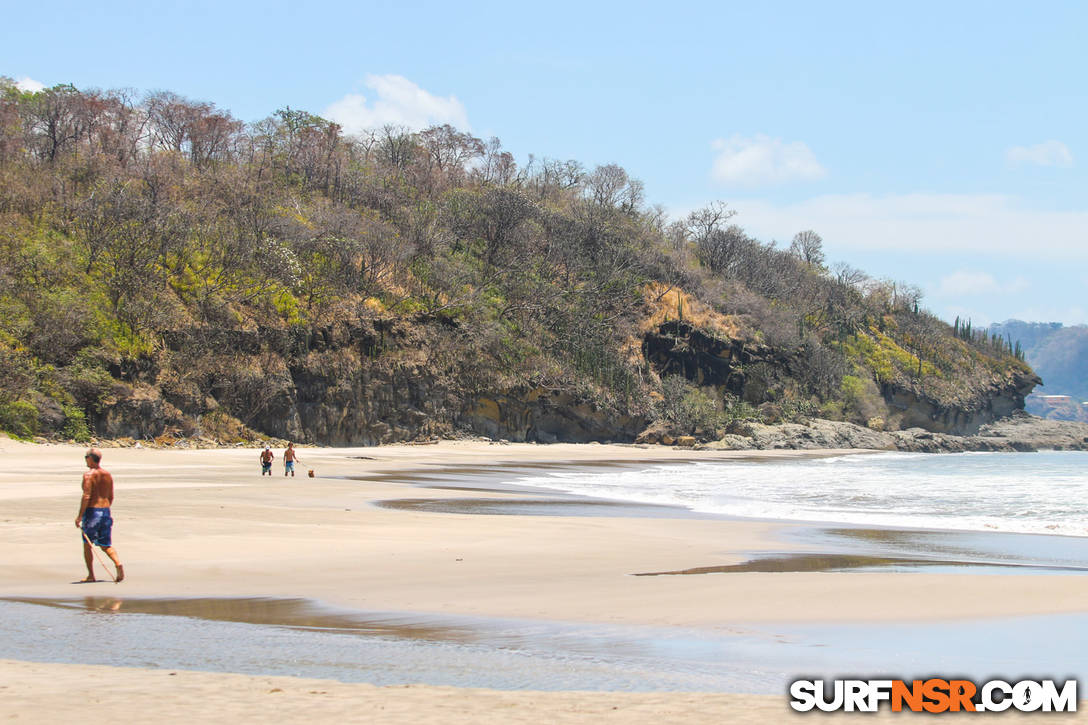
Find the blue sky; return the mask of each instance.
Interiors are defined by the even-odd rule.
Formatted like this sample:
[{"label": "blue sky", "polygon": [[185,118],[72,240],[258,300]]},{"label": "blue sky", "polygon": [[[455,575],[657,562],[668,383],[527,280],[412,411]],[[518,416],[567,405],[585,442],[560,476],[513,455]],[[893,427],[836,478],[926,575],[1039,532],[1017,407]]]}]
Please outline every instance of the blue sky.
[{"label": "blue sky", "polygon": [[6,8],[0,32],[0,71],[29,87],[69,82],[81,88],[166,89],[223,107],[245,121],[257,120],[286,105],[333,117],[349,129],[390,122],[416,126],[449,122],[483,137],[496,136],[521,161],[534,156],[619,164],[645,183],[648,201],[662,204],[674,218],[718,199],[740,212],[734,220],[763,241],[787,243],[796,231],[812,228],[822,235],[829,259],[922,287],[925,305],[950,321],[956,314],[984,323],[1012,318],[1086,324],[1088,273],[1088,96],[1085,92],[1087,5],[1082,3],[918,2],[894,6],[869,2],[668,3],[558,2],[523,7],[516,3],[315,2],[190,2],[20,3]]}]

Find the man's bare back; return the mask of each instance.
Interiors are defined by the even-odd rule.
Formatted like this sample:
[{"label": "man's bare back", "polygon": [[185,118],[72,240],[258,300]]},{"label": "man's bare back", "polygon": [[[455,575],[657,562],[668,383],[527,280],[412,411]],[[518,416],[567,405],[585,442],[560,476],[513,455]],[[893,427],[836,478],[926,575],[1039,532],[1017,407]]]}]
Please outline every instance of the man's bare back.
[{"label": "man's bare back", "polygon": [[111,474],[100,467],[101,451],[91,447],[83,459],[90,470],[83,474],[82,483],[82,494],[79,512],[75,520],[76,527],[80,528],[83,536],[84,559],[87,569],[87,576],[81,581],[86,582],[96,581],[93,570],[92,546],[98,545],[113,562],[116,568],[115,582],[120,582],[125,578],[124,569],[113,546],[111,535],[113,522],[110,509],[114,499],[114,482]]},{"label": "man's bare back", "polygon": [[88,500],[87,507],[92,508],[106,508],[111,506],[114,498],[114,484],[112,476],[109,472],[101,468],[97,468],[83,473],[83,496]]}]

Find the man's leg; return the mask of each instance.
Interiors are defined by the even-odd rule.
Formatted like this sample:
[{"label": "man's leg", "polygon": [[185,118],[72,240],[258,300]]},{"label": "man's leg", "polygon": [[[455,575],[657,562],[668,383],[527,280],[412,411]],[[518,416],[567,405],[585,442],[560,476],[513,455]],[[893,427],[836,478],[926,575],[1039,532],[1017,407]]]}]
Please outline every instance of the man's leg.
[{"label": "man's leg", "polygon": [[124,572],[123,565],[120,563],[118,554],[114,548],[111,546],[109,547],[101,547],[114,564],[116,568],[116,574],[115,581],[119,583],[124,579]]},{"label": "man's leg", "polygon": [[87,570],[87,577],[82,581],[91,582],[95,581],[93,570],[93,554],[91,546],[85,538],[83,541],[83,550],[85,563]]}]

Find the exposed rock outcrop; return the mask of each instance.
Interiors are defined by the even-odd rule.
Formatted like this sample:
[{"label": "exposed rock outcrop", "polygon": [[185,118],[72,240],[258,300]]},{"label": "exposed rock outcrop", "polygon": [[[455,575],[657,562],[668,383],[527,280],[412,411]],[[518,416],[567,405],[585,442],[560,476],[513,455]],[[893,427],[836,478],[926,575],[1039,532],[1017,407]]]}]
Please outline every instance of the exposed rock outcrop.
[{"label": "exposed rock outcrop", "polygon": [[124,438],[146,439],[157,437],[168,431],[187,436],[198,432],[198,426],[194,420],[163,399],[158,389],[145,384],[129,385],[119,383],[114,386],[111,397],[92,418],[94,429],[99,435],[110,438]]},{"label": "exposed rock outcrop", "polygon": [[476,435],[513,441],[555,442],[630,441],[648,424],[647,418],[606,407],[568,392],[523,386],[478,391],[454,374],[415,361],[412,353],[433,343],[443,330],[397,323],[372,323],[363,326],[341,325],[307,332],[278,330],[238,331],[178,331],[168,336],[164,364],[148,364],[122,372],[113,392],[92,421],[96,433],[102,437],[149,439],[166,434],[180,436],[211,434],[209,421],[234,420],[227,428],[287,440],[328,445],[374,445],[431,438]]},{"label": "exposed rock outcrop", "polygon": [[1020,412],[981,427],[977,435],[963,436],[929,431],[919,428],[888,432],[871,430],[851,423],[822,420],[813,420],[805,424],[766,425],[755,423],[749,425],[745,435],[727,434],[719,440],[704,445],[710,449],[819,449],[834,448],[888,450],[937,453],[979,451],[1088,450],[1088,424],[1046,420]]},{"label": "exposed rock outcrop", "polygon": [[1034,373],[1015,371],[1001,376],[995,375],[970,390],[965,390],[951,399],[940,400],[922,390],[886,384],[881,391],[890,413],[888,419],[899,429],[921,428],[927,431],[952,434],[962,436],[978,433],[981,427],[1023,410],[1025,398],[1040,381]]},{"label": "exposed rock outcrop", "polygon": [[[713,387],[720,394],[728,394],[757,406],[774,405],[783,390],[791,387],[806,395],[805,380],[812,376],[808,352],[802,348],[786,353],[761,343],[739,340],[722,340],[682,321],[670,321],[644,336],[642,354],[660,376],[679,374],[696,385]],[[897,430],[921,428],[927,431],[962,436],[975,434],[985,425],[1023,409],[1025,398],[1041,380],[1027,368],[1011,367],[1003,372],[986,371],[957,383],[933,378],[915,380],[903,379],[881,385],[879,391],[883,406],[882,416],[887,428]]]},{"label": "exposed rock outcrop", "polygon": [[1007,442],[1018,450],[1028,449],[1037,450],[1047,449],[1064,450],[1088,450],[1088,423],[1072,421],[1049,420],[1040,418],[1021,411],[1016,411],[1012,415],[990,424],[983,426],[975,438],[998,442]]},{"label": "exposed rock outcrop", "polygon": [[642,344],[642,354],[660,376],[678,374],[699,386],[710,386],[754,403],[761,403],[768,382],[762,376],[753,373],[752,367],[762,363],[783,369],[788,368],[789,360],[786,356],[776,355],[772,349],[765,345],[737,340],[722,340],[682,321],[671,321],[660,325],[658,329],[645,335]]},{"label": "exposed rock outcrop", "polygon": [[630,442],[648,423],[645,418],[605,411],[587,402],[577,400],[567,393],[535,389],[519,394],[514,392],[503,394],[477,397],[459,416],[459,422],[469,429],[485,436],[518,442],[533,441],[542,443],[565,442]]}]

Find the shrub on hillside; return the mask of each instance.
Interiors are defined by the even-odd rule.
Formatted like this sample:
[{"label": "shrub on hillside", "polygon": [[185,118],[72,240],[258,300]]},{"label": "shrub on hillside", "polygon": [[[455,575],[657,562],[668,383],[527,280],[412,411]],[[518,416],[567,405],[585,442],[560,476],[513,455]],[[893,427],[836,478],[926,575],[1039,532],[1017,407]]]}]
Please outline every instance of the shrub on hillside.
[{"label": "shrub on hillside", "polygon": [[697,432],[711,432],[724,423],[724,417],[719,403],[706,392],[677,374],[665,378],[662,382],[662,398],[657,405],[658,417],[676,430],[689,434]]},{"label": "shrub on hillside", "polygon": [[0,405],[0,429],[20,438],[28,438],[38,433],[38,410],[30,401],[20,400]]}]

